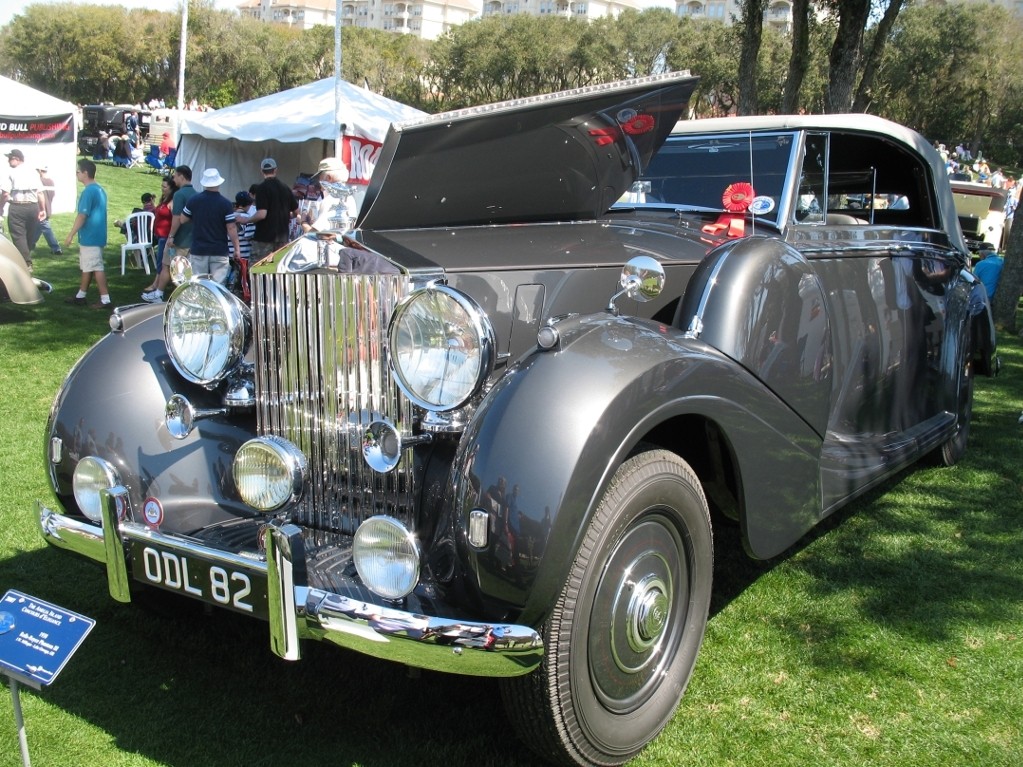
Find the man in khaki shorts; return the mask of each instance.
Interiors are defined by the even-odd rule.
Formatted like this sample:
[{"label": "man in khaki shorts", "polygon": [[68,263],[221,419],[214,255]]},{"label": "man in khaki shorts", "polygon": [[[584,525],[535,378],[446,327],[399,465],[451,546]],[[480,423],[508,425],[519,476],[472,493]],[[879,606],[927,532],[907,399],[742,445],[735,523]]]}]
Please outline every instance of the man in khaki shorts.
[{"label": "man in khaki shorts", "polygon": [[87,290],[94,276],[101,300],[90,306],[110,312],[113,308],[105,275],[103,259],[103,249],[107,242],[107,196],[105,190],[95,181],[96,165],[89,159],[80,159],[77,164],[77,177],[84,187],[78,202],[76,218],[64,244],[69,247],[75,235],[79,236],[81,280],[77,295],[65,298],[66,303],[86,306]]}]

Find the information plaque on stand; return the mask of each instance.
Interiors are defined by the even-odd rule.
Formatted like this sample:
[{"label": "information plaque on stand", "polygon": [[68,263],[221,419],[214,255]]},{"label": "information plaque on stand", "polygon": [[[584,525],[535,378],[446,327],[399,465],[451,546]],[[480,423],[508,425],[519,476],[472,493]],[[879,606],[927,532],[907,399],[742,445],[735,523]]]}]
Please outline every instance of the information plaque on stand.
[{"label": "information plaque on stand", "polygon": [[0,601],[0,673],[38,690],[52,683],[95,625],[93,619],[14,590],[8,590]]}]

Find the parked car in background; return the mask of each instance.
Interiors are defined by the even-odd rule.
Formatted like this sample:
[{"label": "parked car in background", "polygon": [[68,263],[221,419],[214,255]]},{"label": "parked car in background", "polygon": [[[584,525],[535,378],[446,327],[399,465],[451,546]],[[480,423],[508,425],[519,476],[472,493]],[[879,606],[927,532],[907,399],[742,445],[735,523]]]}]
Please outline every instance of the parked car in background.
[{"label": "parked car in background", "polygon": [[0,233],[0,303],[10,302],[27,305],[37,304],[44,301],[44,293],[51,292],[52,288],[49,284],[32,276],[16,246],[4,235]]},{"label": "parked car in background", "polygon": [[1003,250],[1003,234],[1005,223],[1005,206],[1007,194],[1006,190],[977,182],[952,180],[951,185],[959,222],[968,247],[973,254],[979,252],[982,243],[988,243],[998,250]]},{"label": "parked car in background", "polygon": [[131,105],[87,105],[82,108],[82,125],[78,134],[78,143],[80,154],[93,157],[101,133],[120,136],[124,132],[126,116],[134,109],[138,112],[140,133],[143,141],[148,139],[151,122],[151,112],[147,110],[140,110]]},{"label": "parked car in background", "polygon": [[[499,678],[508,716],[528,746],[553,763],[619,765],[638,753],[669,721],[691,676],[707,623],[713,572],[713,524],[733,520],[750,557],[774,558],[841,506],[922,458],[953,464],[967,449],[974,372],[991,372],[990,310],[973,277],[944,168],[927,141],[902,126],[867,116],[763,117],[678,123],[697,80],[679,72],[439,115],[391,129],[353,231],[305,237],[251,267],[251,307],[202,275],[177,286],[166,305],[118,308],[110,330],[70,372],[46,423],[46,461],[55,497],[39,507],[46,541],[103,564],[112,598],[127,603],[145,585],[264,619],[273,653],[298,660],[304,642],[318,640],[415,667]],[[906,201],[896,209],[848,205],[878,192]]]}]

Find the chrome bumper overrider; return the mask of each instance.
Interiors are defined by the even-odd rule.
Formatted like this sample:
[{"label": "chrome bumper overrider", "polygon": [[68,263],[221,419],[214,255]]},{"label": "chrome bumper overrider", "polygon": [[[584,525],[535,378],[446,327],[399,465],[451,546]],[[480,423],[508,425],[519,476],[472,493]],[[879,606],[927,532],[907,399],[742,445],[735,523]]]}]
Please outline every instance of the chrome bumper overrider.
[{"label": "chrome bumper overrider", "polygon": [[42,535],[47,542],[106,565],[110,595],[117,601],[131,602],[127,547],[132,540],[156,544],[166,549],[211,563],[231,565],[266,574],[271,650],[284,659],[300,659],[299,639],[308,638],[327,641],[358,652],[420,668],[460,674],[501,677],[522,675],[535,669],[542,659],[543,647],[538,632],[527,626],[487,623],[432,617],[357,600],[300,584],[304,579],[303,543],[299,527],[287,524],[268,528],[265,561],[234,555],[130,521],[128,493],[122,486],[105,493],[102,526],[65,516],[37,503]]}]

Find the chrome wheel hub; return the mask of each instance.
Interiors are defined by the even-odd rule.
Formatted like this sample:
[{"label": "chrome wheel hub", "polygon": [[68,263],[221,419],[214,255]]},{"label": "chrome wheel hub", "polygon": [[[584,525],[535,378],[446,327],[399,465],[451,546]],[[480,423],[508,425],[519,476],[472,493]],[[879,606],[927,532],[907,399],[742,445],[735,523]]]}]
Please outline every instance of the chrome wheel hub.
[{"label": "chrome wheel hub", "polygon": [[673,656],[684,631],[689,588],[689,561],[677,527],[660,514],[654,513],[639,521],[626,532],[610,553],[594,594],[587,642],[588,666],[593,689],[605,708],[620,714],[639,708],[661,684],[663,665]]},{"label": "chrome wheel hub", "polygon": [[627,630],[630,647],[637,652],[643,652],[655,644],[660,638],[667,623],[670,603],[670,596],[668,587],[663,580],[655,576],[648,576],[634,586],[627,610]]}]

